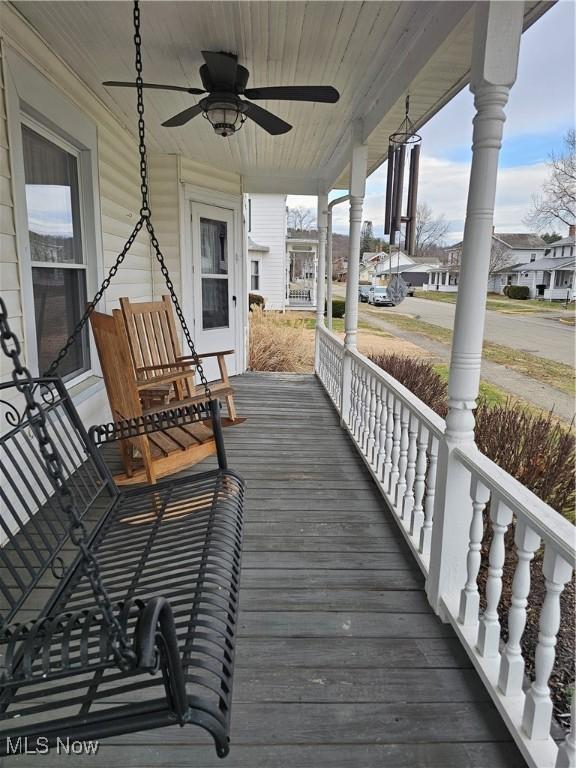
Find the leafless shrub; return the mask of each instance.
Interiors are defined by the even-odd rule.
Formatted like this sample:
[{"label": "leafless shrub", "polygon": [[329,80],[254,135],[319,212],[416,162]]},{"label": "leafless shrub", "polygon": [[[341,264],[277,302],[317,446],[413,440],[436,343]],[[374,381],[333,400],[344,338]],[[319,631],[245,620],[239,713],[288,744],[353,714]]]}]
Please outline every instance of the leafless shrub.
[{"label": "leafless shrub", "polygon": [[476,411],[476,441],[481,451],[552,507],[574,522],[574,507],[576,499],[574,480],[574,469],[576,462],[576,439],[573,431],[565,428],[553,418],[552,414],[534,414],[518,404],[508,403],[498,406],[491,406],[481,401]]},{"label": "leafless shrub", "polygon": [[310,337],[310,332],[306,329],[304,321],[300,319],[291,319],[281,313],[265,312],[259,307],[254,304],[250,318],[249,359],[250,370],[261,371],[294,372],[299,373],[312,371],[313,363],[313,347]]},{"label": "leafless shrub", "polygon": [[[540,498],[574,523],[576,496],[575,490],[576,438],[573,429],[569,430],[556,421],[551,413],[533,413],[518,403],[509,402],[495,406],[481,400],[475,413],[476,423],[475,432],[477,445],[481,451]],[[445,417],[447,412],[447,385],[429,362],[397,355],[372,355],[371,360],[405,386],[440,416]]]},{"label": "leafless shrub", "polygon": [[447,415],[447,384],[436,371],[430,362],[396,354],[374,354],[370,356],[371,361],[388,373],[407,388],[423,402],[443,418]]}]

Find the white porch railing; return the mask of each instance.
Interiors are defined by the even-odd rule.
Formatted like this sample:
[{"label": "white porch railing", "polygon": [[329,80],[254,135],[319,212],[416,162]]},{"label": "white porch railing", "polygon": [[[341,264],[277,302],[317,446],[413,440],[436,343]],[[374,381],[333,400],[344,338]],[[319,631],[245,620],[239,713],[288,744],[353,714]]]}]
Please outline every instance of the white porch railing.
[{"label": "white porch railing", "polygon": [[[552,706],[548,682],[554,666],[556,638],[561,620],[560,594],[571,577],[576,560],[575,529],[568,521],[474,448],[455,448],[455,457],[470,475],[471,509],[467,559],[467,578],[457,593],[440,595],[444,616],[453,626],[529,765],[539,768],[574,768],[576,757],[574,712],[570,734],[559,747],[551,736]],[[316,372],[393,513],[400,528],[426,578],[437,564],[430,562],[430,541],[433,527],[438,450],[445,433],[445,422],[396,380],[355,351],[345,350],[341,340],[324,327],[318,327]],[[544,604],[530,603],[531,610],[539,610],[539,634],[531,685],[526,683],[525,662],[521,645],[530,597],[530,564],[536,552],[543,553]],[[511,525],[514,531],[515,559],[505,565],[513,570],[512,594],[508,612],[508,639],[504,644],[498,615],[505,562],[504,537]],[[477,582],[481,564],[481,548],[489,532],[491,536],[486,584],[483,591],[484,611],[480,610],[481,597]],[[485,529],[483,513],[489,502],[490,524]],[[469,500],[463,500],[462,513],[470,509]]]}]

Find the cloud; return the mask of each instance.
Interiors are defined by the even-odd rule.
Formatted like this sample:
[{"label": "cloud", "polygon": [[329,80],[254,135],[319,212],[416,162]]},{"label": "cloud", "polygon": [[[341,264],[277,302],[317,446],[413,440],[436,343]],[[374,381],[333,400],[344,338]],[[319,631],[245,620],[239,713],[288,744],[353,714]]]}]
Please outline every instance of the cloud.
[{"label": "cloud", "polygon": [[[574,124],[575,100],[574,32],[576,5],[569,0],[560,0],[522,36],[517,81],[511,92],[506,111],[506,119],[498,180],[495,214],[496,230],[522,232],[528,230],[523,222],[533,194],[538,193],[547,175],[545,162],[551,150],[560,151],[566,130]],[[418,200],[428,203],[436,215],[444,215],[450,225],[447,242],[454,242],[462,238],[466,208],[471,157],[472,123],[474,113],[473,96],[467,88],[446,105],[420,132],[423,136]],[[367,181],[363,219],[372,220],[376,236],[383,236],[384,204],[386,169],[384,164]],[[348,232],[348,205],[334,207],[333,221],[334,231],[344,233]],[[315,198],[288,197],[288,204],[301,204],[315,209]]]},{"label": "cloud", "polygon": [[34,232],[38,234],[65,237],[73,237],[73,223],[70,187],[61,185],[26,184],[26,199],[29,228]]}]

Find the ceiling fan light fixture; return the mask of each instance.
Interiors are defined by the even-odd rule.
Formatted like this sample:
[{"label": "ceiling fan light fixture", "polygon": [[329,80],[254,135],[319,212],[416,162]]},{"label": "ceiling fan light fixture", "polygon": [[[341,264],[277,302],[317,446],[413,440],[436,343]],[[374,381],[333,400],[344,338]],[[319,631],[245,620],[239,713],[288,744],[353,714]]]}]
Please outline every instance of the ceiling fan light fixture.
[{"label": "ceiling fan light fixture", "polygon": [[241,100],[233,97],[207,99],[202,100],[201,104],[203,111],[203,115],[211,124],[216,134],[223,137],[228,137],[234,134],[240,129],[246,118],[245,113],[246,109]]}]

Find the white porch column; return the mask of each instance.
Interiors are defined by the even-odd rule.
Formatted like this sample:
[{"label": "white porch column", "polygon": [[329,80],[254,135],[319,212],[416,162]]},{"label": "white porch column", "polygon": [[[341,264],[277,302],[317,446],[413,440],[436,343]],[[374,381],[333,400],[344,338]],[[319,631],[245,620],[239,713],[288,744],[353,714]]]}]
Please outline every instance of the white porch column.
[{"label": "white porch column", "polygon": [[493,1],[476,4],[471,81],[470,88],[474,95],[476,114],[474,118],[472,160],[459,280],[448,389],[449,407],[445,440],[440,445],[427,593],[432,606],[441,614],[441,599],[455,599],[466,581],[466,561],[472,513],[470,495],[470,477],[453,455],[453,450],[460,445],[474,445],[474,410],[479,390],[481,360],[494,209],[499,155],[505,118],[504,107],[507,102],[510,89],[516,78],[519,45],[523,22],[524,2]]},{"label": "white porch column", "polygon": [[[316,302],[316,327],[324,326],[324,316],[325,290],[326,282],[325,278],[326,270],[326,258],[327,226],[328,222],[327,218],[328,198],[328,194],[322,194],[318,196],[317,218],[318,240],[318,250],[316,262],[316,294],[315,298]],[[318,370],[319,358],[319,340],[318,333],[315,334],[315,370]]]},{"label": "white porch column", "polygon": [[349,411],[351,378],[351,360],[347,352],[351,350],[356,350],[358,317],[358,302],[361,230],[367,168],[368,146],[358,139],[359,130],[352,141],[349,194],[349,247],[345,305],[345,324],[344,357],[342,371],[342,388],[341,417],[343,421],[347,420]]}]

